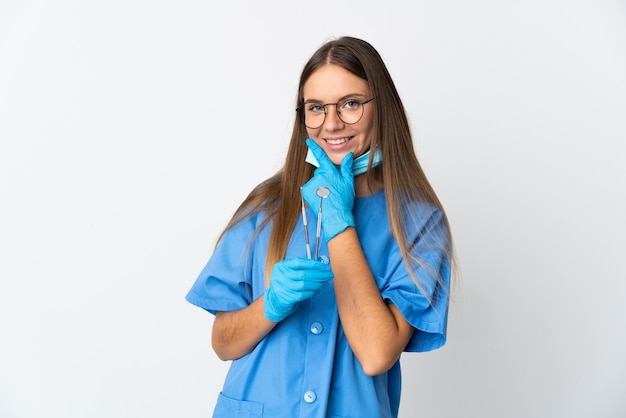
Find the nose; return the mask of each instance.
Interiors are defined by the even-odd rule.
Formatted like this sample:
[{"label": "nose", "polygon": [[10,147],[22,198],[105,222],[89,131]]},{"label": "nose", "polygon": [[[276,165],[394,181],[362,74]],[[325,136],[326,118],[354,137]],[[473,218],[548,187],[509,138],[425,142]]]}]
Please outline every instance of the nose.
[{"label": "nose", "polygon": [[[337,130],[343,128],[344,123],[339,117],[337,111],[336,104],[327,104],[325,110],[326,113],[324,122],[324,126],[326,130],[331,131]],[[329,108],[328,106],[333,106],[333,108]]]}]

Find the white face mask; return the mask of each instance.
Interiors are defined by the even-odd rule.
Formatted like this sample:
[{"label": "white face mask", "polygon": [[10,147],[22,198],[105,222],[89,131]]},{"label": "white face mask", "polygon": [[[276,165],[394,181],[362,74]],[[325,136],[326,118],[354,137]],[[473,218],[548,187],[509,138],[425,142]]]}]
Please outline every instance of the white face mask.
[{"label": "white face mask", "polygon": [[[369,150],[359,157],[353,160],[352,171],[353,175],[357,176],[364,173],[368,171],[368,161],[370,152]],[[382,161],[382,152],[378,147],[374,153],[374,157],[372,163],[372,168],[378,166]],[[305,161],[311,164],[316,167],[319,167],[319,163],[318,161],[309,148]]]}]

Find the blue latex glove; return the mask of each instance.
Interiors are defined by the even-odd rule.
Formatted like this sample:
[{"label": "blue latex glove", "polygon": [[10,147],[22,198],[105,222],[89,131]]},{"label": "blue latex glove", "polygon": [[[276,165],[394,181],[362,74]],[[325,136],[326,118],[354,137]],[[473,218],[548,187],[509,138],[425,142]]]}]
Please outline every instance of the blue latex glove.
[{"label": "blue latex glove", "polygon": [[318,188],[325,187],[330,190],[330,195],[322,201],[323,208],[322,225],[324,232],[324,238],[326,243],[348,227],[354,227],[353,207],[355,198],[354,181],[352,170],[353,154],[349,153],[345,156],[339,168],[335,166],[320,146],[310,139],[306,139],[306,144],[319,162],[319,167],[315,170],[314,175],[302,188],[302,195],[308,205],[317,213],[321,199],[316,193]]},{"label": "blue latex glove", "polygon": [[270,287],[265,291],[264,308],[264,315],[269,321],[279,322],[295,311],[299,302],[310,298],[327,285],[334,277],[330,265],[312,259],[300,258],[282,260],[274,265],[270,278]]}]

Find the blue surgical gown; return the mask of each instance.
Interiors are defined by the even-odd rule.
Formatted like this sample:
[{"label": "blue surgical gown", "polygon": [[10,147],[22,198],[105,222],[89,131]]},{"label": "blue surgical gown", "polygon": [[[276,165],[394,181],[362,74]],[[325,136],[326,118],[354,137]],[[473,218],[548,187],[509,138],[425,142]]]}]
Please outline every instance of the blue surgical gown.
[{"label": "blue surgical gown", "polygon": [[[350,347],[339,320],[333,286],[329,285],[311,299],[300,303],[296,311],[276,326],[249,354],[232,362],[214,411],[214,418],[257,417],[284,418],[305,417],[396,417],[399,409],[401,378],[399,361],[386,372],[375,376],[366,375]],[[414,203],[410,216],[417,221],[409,232],[413,250],[421,262],[415,269],[426,295],[420,291],[409,274],[389,226],[384,190],[355,200],[354,213],[357,232],[368,263],[384,300],[397,306],[405,318],[416,329],[404,351],[430,351],[445,344],[449,295],[434,278],[437,274],[448,288],[450,272],[448,255],[447,226],[441,212],[430,204]],[[186,297],[189,302],[210,312],[238,310],[247,306],[265,292],[264,275],[266,252],[271,223],[255,235],[254,231],[263,219],[263,213],[244,221],[227,231]],[[306,251],[303,224],[300,220],[292,233],[286,254],[287,258],[306,257]],[[309,235],[315,237],[315,212],[308,211]],[[322,259],[328,260],[328,249],[323,243],[320,250]]]}]

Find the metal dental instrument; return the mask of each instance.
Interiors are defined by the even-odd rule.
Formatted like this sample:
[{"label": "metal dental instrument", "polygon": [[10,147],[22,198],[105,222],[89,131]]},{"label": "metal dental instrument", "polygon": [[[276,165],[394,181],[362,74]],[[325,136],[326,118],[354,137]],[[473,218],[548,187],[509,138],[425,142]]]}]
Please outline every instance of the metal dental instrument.
[{"label": "metal dental instrument", "polygon": [[322,201],[330,195],[330,190],[325,187],[321,187],[317,189],[316,193],[320,198],[320,203],[318,213],[316,236],[315,261],[319,259],[319,252],[321,232],[322,208]]},{"label": "metal dental instrument", "polygon": [[304,200],[301,194],[302,212],[302,216],[304,228],[306,245],[307,257],[309,259],[311,259],[311,250],[309,236],[308,228],[308,224],[305,206]]}]

